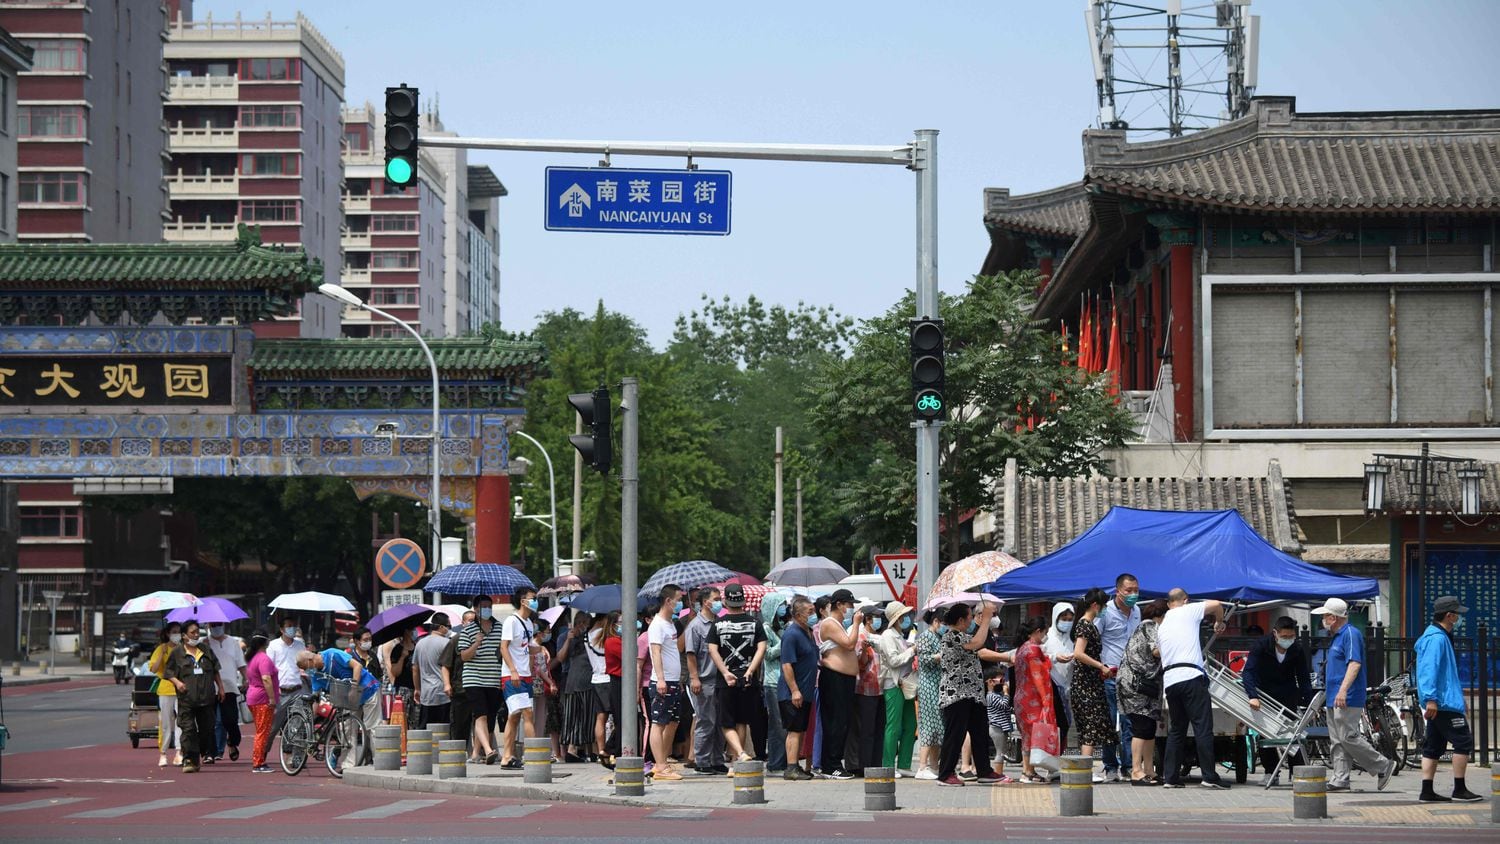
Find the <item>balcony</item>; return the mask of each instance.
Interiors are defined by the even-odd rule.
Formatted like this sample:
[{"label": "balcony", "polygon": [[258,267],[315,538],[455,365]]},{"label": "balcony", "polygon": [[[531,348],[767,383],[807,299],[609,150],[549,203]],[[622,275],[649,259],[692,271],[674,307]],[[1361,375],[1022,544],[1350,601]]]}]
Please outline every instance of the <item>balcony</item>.
[{"label": "balcony", "polygon": [[237,221],[223,222],[191,222],[175,219],[165,224],[163,228],[163,237],[165,241],[182,243],[231,241],[236,237]]},{"label": "balcony", "polygon": [[365,268],[354,268],[346,267],[342,270],[340,278],[343,286],[348,287],[369,286],[372,282],[373,277],[369,269]]},{"label": "balcony", "polygon": [[197,103],[237,103],[239,99],[239,81],[237,77],[229,76],[171,76],[168,81],[168,90],[169,100],[174,104]]},{"label": "balcony", "polygon": [[343,207],[346,212],[368,212],[372,210],[371,200],[371,196],[367,194],[361,195],[344,194],[342,198]]},{"label": "balcony", "polygon": [[239,180],[236,174],[218,175],[211,173],[200,175],[175,174],[168,176],[169,196],[173,199],[237,199],[239,194]]},{"label": "balcony", "polygon": [[183,152],[204,152],[233,151],[238,148],[238,126],[222,127],[186,127],[179,123],[169,128],[169,151],[174,153]]},{"label": "balcony", "polygon": [[353,232],[345,230],[341,234],[340,243],[343,248],[348,249],[352,248],[357,249],[367,249],[371,248],[371,236],[368,231],[360,232]]}]

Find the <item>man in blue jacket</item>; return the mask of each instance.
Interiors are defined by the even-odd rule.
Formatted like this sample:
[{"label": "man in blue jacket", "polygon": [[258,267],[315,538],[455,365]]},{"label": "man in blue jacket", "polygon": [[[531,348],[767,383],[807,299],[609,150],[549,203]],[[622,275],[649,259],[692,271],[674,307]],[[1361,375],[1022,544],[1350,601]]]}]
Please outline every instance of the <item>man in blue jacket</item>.
[{"label": "man in blue jacket", "polygon": [[[1415,648],[1418,698],[1423,704],[1427,730],[1422,750],[1422,787],[1419,800],[1423,802],[1477,802],[1483,798],[1467,789],[1465,779],[1467,763],[1474,746],[1472,732],[1465,715],[1465,704],[1452,639],[1454,631],[1468,610],[1455,596],[1442,596],[1435,601],[1432,622],[1417,641]],[[1449,744],[1452,748],[1453,793],[1451,798],[1436,794],[1433,782],[1438,761]]]}]

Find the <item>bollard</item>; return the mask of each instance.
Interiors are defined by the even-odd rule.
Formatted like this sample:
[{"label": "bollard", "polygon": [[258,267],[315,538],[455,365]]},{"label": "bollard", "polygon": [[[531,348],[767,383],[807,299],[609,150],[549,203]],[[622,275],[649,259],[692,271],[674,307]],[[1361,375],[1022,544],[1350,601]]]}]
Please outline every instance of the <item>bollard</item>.
[{"label": "bollard", "polygon": [[1060,779],[1060,786],[1058,794],[1059,816],[1064,817],[1089,816],[1093,814],[1093,758],[1084,756],[1063,756],[1061,760]]},{"label": "bollard", "polygon": [[895,792],[896,784],[894,767],[865,767],[864,772],[864,810],[869,811],[888,811],[897,809]]},{"label": "bollard", "polygon": [[436,751],[438,746],[437,742],[449,740],[451,735],[449,723],[435,723],[433,724],[428,724],[427,728],[431,734],[434,757],[436,757]]},{"label": "bollard", "polygon": [[552,782],[552,752],[551,739],[548,737],[524,739],[524,772],[523,779],[525,783],[545,784]]},{"label": "bollard", "polygon": [[767,802],[764,795],[764,762],[753,761],[734,762],[732,770],[733,776],[733,785],[732,804],[759,804]]},{"label": "bollard", "polygon": [[616,766],[614,772],[615,795],[639,797],[645,795],[644,764],[644,757],[636,756],[628,757],[622,756],[616,758]]},{"label": "bollard", "polygon": [[1325,766],[1295,766],[1293,773],[1293,819],[1323,819],[1328,817],[1327,806],[1327,770]]},{"label": "bollard", "polygon": [[1500,762],[1495,762],[1492,767],[1492,783],[1491,787],[1492,795],[1491,822],[1495,824],[1500,824]]},{"label": "bollard", "polygon": [[433,770],[433,746],[430,730],[410,730],[407,734],[407,751],[405,772],[410,775],[430,775]]},{"label": "bollard", "polygon": [[401,728],[397,726],[382,725],[375,727],[373,744],[374,750],[374,769],[378,771],[395,771],[400,769],[400,758]]},{"label": "bollard", "polygon": [[440,779],[465,778],[467,766],[466,755],[467,750],[465,740],[444,740],[436,744],[437,750],[436,776]]}]

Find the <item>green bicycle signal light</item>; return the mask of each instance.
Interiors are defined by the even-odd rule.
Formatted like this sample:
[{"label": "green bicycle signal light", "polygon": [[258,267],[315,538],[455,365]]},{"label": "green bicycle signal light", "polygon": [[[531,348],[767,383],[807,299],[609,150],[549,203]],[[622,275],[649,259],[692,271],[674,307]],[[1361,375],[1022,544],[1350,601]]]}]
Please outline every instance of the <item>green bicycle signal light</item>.
[{"label": "green bicycle signal light", "polygon": [[936,319],[920,318],[911,320],[910,342],[909,346],[912,406],[913,417],[919,421],[936,421],[946,418],[946,402],[944,397],[945,379],[945,340],[942,320]]}]

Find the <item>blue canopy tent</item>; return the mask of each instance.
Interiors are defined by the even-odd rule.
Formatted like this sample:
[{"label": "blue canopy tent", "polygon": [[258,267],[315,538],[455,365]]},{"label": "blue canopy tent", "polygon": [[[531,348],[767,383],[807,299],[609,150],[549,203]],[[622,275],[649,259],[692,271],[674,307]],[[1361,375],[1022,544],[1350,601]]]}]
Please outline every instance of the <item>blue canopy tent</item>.
[{"label": "blue canopy tent", "polygon": [[1138,578],[1143,597],[1164,597],[1171,588],[1181,587],[1194,599],[1214,599],[1244,603],[1271,601],[1302,601],[1320,603],[1330,596],[1352,599],[1374,598],[1380,593],[1375,579],[1338,575],[1277,550],[1252,529],[1235,509],[1197,512],[1144,510],[1115,506],[1089,530],[1065,546],[982,587],[982,591],[1004,599],[1054,600],[1076,598],[1094,586],[1110,588],[1117,574],[1128,571]]}]

